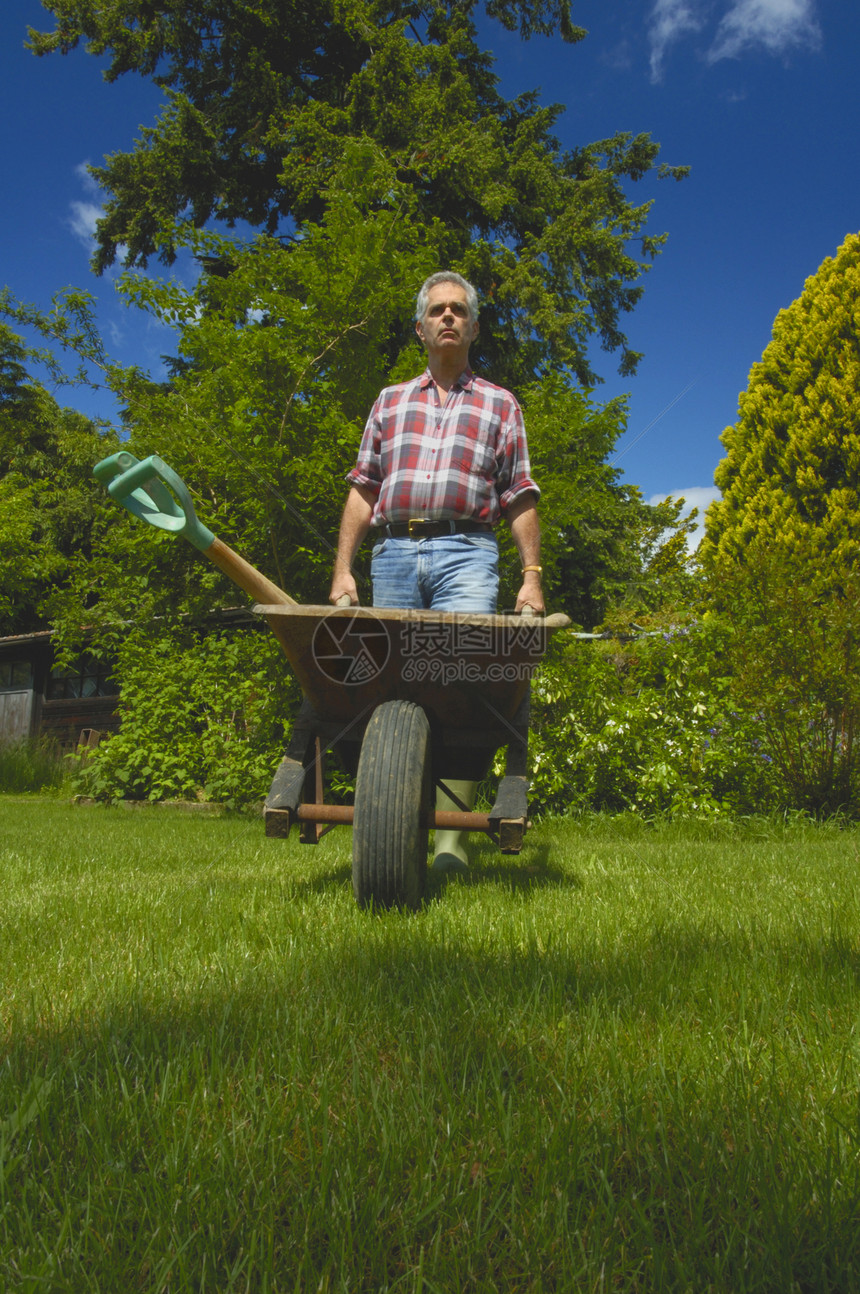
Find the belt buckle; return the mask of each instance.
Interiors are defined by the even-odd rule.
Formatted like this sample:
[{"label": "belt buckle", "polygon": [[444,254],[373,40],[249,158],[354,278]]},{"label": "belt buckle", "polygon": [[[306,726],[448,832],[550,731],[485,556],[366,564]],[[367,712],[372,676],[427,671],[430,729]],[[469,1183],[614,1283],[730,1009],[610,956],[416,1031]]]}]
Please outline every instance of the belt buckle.
[{"label": "belt buckle", "polygon": [[425,518],[409,518],[407,525],[408,538],[415,538],[418,531],[425,523]]}]

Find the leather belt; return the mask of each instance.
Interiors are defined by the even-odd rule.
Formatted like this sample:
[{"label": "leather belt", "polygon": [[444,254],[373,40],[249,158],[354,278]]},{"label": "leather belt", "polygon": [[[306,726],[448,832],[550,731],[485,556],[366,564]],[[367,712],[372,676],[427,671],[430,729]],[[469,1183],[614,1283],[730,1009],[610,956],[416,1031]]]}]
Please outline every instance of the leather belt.
[{"label": "leather belt", "polygon": [[437,520],[422,518],[413,518],[408,521],[383,524],[379,529],[382,536],[394,538],[407,537],[417,540],[453,534],[487,532],[493,531],[492,523],[464,520]]}]

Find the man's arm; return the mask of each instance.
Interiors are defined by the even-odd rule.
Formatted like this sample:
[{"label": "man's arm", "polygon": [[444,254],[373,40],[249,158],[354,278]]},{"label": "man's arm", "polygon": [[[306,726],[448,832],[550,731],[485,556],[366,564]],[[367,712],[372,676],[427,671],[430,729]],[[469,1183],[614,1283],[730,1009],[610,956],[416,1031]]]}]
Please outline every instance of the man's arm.
[{"label": "man's arm", "polygon": [[[520,557],[522,567],[537,567],[540,563],[540,529],[534,493],[528,492],[515,499],[507,509],[507,520]],[[526,570],[523,575],[523,581],[517,597],[516,611],[520,613],[525,606],[530,606],[536,613],[545,614],[545,605],[541,585],[540,570]]]},{"label": "man's arm", "polygon": [[338,546],[329,598],[329,602],[336,605],[344,595],[348,596],[352,605],[359,605],[358,591],[352,571],[353,560],[369,529],[371,516],[376,496],[370,489],[360,484],[351,487],[345,504],[340,527]]}]

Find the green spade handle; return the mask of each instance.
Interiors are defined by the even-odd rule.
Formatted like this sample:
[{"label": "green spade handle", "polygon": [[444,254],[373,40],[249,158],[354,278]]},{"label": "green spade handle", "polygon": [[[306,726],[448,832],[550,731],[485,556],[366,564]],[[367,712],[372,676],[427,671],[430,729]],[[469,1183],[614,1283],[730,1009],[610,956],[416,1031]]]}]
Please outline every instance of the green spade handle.
[{"label": "green spade handle", "polygon": [[295,601],[221,541],[197,518],[189,492],[182,478],[159,457],[154,455],[140,461],[128,451],[121,451],[101,461],[93,469],[95,478],[106,485],[110,495],[136,517],[160,529],[184,536],[251,597],[263,604],[298,605]]},{"label": "green spade handle", "polygon": [[94,469],[94,476],[107,486],[109,494],[135,516],[160,529],[185,536],[195,547],[205,552],[216,538],[197,518],[189,492],[183,480],[162,459],[154,455],[139,461],[128,451],[121,451],[99,462]]}]

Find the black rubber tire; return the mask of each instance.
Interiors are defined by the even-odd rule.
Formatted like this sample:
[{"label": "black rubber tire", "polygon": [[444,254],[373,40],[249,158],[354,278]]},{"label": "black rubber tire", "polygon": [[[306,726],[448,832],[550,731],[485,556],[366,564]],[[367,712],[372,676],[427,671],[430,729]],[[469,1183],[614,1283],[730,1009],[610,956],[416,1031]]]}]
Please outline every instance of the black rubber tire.
[{"label": "black rubber tire", "polygon": [[361,906],[418,908],[423,900],[426,884],[431,789],[431,740],[428,720],[423,710],[412,702],[399,700],[383,703],[375,710],[365,732],[357,770],[353,832],[353,886],[356,902]]}]

